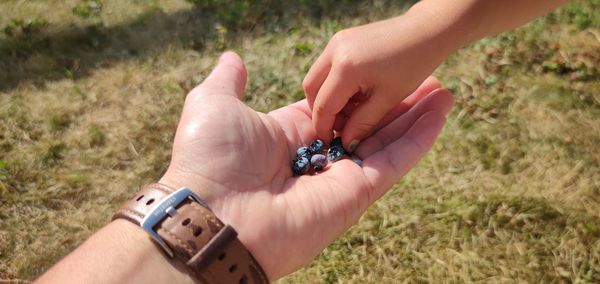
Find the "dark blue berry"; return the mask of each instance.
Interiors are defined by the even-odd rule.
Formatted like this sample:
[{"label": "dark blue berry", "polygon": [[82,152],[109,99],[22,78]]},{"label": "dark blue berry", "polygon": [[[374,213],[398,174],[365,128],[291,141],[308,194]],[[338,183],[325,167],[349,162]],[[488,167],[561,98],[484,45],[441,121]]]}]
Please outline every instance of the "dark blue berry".
[{"label": "dark blue berry", "polygon": [[305,147],[302,147],[298,148],[296,153],[298,158],[299,157],[305,156],[309,158],[310,158],[311,152],[312,152],[309,148],[304,146]]},{"label": "dark blue berry", "polygon": [[292,168],[294,174],[298,175],[302,175],[306,173],[308,171],[310,163],[308,158],[303,156],[299,157],[297,157],[294,161]]},{"label": "dark blue berry", "polygon": [[357,165],[361,166],[362,164],[362,159],[361,159],[357,156],[356,155],[352,155],[351,158]]},{"label": "dark blue berry", "polygon": [[317,139],[311,144],[309,148],[312,153],[317,154],[322,152],[325,146],[323,141],[319,139]]},{"label": "dark blue berry", "polygon": [[327,156],[330,161],[335,162],[341,159],[344,154],[344,151],[342,147],[340,146],[331,146],[328,151]]},{"label": "dark blue berry", "polygon": [[324,155],[320,154],[316,154],[312,156],[311,161],[310,161],[312,166],[314,167],[315,171],[318,171],[326,167],[328,162],[327,157]]},{"label": "dark blue berry", "polygon": [[337,137],[335,138],[334,138],[330,144],[330,148],[335,147],[339,147],[343,149],[343,146],[341,137]]}]

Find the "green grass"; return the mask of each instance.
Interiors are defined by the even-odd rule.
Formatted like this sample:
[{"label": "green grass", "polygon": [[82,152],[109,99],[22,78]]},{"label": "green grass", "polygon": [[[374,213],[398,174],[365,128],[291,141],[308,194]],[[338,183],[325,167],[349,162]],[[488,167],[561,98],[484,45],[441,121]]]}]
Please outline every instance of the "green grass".
[{"label": "green grass", "polygon": [[[0,5],[0,279],[33,279],[106,223],[119,204],[142,184],[156,179],[166,168],[175,127],[185,94],[206,76],[223,50],[234,49],[246,60],[250,75],[245,101],[257,110],[267,111],[303,98],[301,80],[330,37],[342,28],[400,14],[412,1],[254,1],[198,1],[195,7],[186,1],[1,1]],[[452,55],[435,73],[455,94],[456,105],[441,136],[429,154],[398,185],[367,211],[359,223],[325,250],[312,264],[279,282],[343,282],[417,282],[448,283],[477,282],[600,283],[600,85],[600,0],[577,1],[520,29],[475,43]]]}]

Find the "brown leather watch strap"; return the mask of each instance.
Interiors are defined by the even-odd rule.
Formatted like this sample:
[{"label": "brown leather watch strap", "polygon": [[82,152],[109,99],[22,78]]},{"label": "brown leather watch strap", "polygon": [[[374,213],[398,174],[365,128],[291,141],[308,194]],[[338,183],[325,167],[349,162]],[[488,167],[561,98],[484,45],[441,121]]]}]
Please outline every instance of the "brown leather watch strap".
[{"label": "brown leather watch strap", "polygon": [[[186,198],[183,202],[177,205],[174,211],[156,224],[153,229],[173,252],[174,256],[186,264],[199,281],[206,283],[269,283],[267,276],[254,258],[237,238],[237,233],[231,226],[223,224],[210,209],[190,198]],[[151,212],[161,201],[176,190],[161,184],[155,183],[146,185],[135,195],[130,199],[126,201],[113,217],[113,219],[122,218],[130,221],[139,226],[145,216]]]}]

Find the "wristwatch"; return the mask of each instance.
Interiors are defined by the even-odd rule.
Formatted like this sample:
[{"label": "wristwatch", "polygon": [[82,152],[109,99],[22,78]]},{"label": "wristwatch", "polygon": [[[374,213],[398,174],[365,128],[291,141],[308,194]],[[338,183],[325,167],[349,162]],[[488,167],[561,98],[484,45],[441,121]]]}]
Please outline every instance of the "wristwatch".
[{"label": "wristwatch", "polygon": [[214,214],[205,202],[188,188],[182,188],[175,190],[163,184],[155,183],[146,185],[137,193],[120,207],[112,219],[122,218],[142,227],[157,243],[168,256],[182,261],[196,279],[202,283],[269,283],[266,274],[251,254],[237,238],[237,233],[231,226],[223,224]]}]

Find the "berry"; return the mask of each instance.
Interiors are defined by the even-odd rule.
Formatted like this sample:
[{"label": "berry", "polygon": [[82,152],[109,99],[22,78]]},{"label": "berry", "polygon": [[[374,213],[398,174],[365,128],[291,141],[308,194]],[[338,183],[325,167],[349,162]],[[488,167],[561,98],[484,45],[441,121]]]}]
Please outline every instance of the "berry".
[{"label": "berry", "polygon": [[341,159],[344,154],[344,151],[342,147],[340,146],[331,146],[328,151],[327,156],[330,161],[335,162]]},{"label": "berry", "polygon": [[302,157],[297,157],[294,161],[292,168],[294,174],[298,175],[302,175],[306,173],[308,171],[310,163],[307,157],[301,156]]},{"label": "berry", "polygon": [[341,137],[337,137],[335,138],[334,138],[330,144],[330,148],[335,147],[339,147],[343,149],[343,146]]},{"label": "berry", "polygon": [[312,153],[317,154],[322,152],[325,146],[323,141],[319,139],[317,139],[311,144],[309,148]]},{"label": "berry", "polygon": [[326,156],[321,154],[317,154],[313,155],[310,162],[313,167],[314,167],[315,171],[317,171],[321,170],[327,166],[328,161]]},{"label": "berry", "polygon": [[298,148],[296,153],[298,158],[299,157],[305,156],[309,158],[310,158],[311,154],[312,151],[308,148],[310,147],[301,147],[299,148]]},{"label": "berry", "polygon": [[357,165],[361,166],[362,165],[362,161],[358,156],[354,155],[351,156],[352,161],[354,161]]}]

